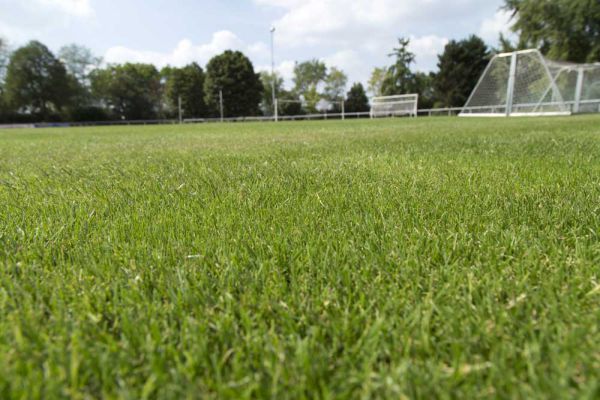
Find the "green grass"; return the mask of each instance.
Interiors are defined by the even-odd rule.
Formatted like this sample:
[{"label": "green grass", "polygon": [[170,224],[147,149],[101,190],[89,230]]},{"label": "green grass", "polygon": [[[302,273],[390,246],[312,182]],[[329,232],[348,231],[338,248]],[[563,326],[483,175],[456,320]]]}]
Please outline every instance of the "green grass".
[{"label": "green grass", "polygon": [[486,120],[446,118],[267,124],[240,124],[0,131],[0,399],[66,398],[391,398],[600,398],[600,117],[574,118]]}]

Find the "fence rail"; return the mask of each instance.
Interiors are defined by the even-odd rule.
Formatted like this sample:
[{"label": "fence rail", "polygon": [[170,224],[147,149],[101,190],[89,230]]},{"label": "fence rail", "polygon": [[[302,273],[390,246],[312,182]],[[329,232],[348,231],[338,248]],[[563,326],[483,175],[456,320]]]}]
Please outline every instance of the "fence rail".
[{"label": "fence rail", "polygon": [[[21,128],[41,128],[66,127],[111,126],[138,125],[167,125],[182,124],[216,123],[225,122],[231,123],[242,122],[276,122],[275,116],[251,116],[249,117],[207,118],[195,118],[179,120],[175,119],[135,120],[98,121],[84,122],[47,123],[21,124],[0,124],[0,129]],[[372,118],[371,112],[345,112],[343,113],[324,113],[297,115],[277,116],[277,121],[295,121],[361,119]],[[417,115],[430,117],[441,116],[454,116],[465,113],[477,116],[479,111],[494,109],[494,106],[460,107],[417,109]],[[590,113],[600,113],[600,100],[581,100],[581,106],[587,106],[584,111]],[[574,102],[568,101],[561,103],[573,110]],[[387,115],[387,117],[408,117],[408,114],[400,114],[398,115]],[[497,105],[498,109],[502,108],[502,105]]]}]

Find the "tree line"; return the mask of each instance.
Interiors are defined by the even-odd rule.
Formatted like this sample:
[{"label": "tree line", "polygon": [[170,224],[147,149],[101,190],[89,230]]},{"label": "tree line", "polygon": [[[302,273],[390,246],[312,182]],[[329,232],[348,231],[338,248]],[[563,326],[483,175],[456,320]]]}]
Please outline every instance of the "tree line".
[{"label": "tree line", "polygon": [[[354,83],[347,92],[348,77],[341,69],[332,67],[317,59],[296,63],[294,70],[293,87],[286,90],[282,76],[268,72],[256,73],[251,61],[242,52],[229,50],[212,58],[204,68],[196,63],[181,67],[168,66],[159,70],[153,64],[131,63],[106,65],[87,48],[76,45],[65,46],[55,54],[41,42],[33,41],[9,54],[6,50],[1,60],[0,122],[137,120],[178,118],[180,104],[183,118],[220,117],[222,98],[223,115],[227,117],[270,115],[274,112],[272,90],[275,90],[280,115],[296,115],[326,111],[339,112],[344,101],[345,112],[364,112],[369,110],[367,91],[361,83]],[[427,74],[411,70],[415,57],[408,49],[409,39],[401,39],[391,55],[393,63],[389,67],[375,68],[369,81],[369,90],[374,96],[410,93],[420,93],[422,107],[463,105],[473,84],[489,59],[490,51],[482,40],[474,36],[462,41],[450,42],[439,59],[439,72]]]},{"label": "tree line", "polygon": [[[343,100],[346,112],[361,112],[369,110],[367,91],[361,83],[354,83],[347,92],[348,77],[343,71],[316,59],[295,64],[292,89],[286,89],[281,75],[264,72],[257,73],[248,57],[241,52],[228,50],[214,57],[203,67],[195,63],[182,67],[166,67],[159,70],[152,64],[131,63],[106,65],[87,48],[76,45],[65,46],[55,54],[38,40],[10,52],[6,42],[0,38],[0,122],[131,120],[177,118],[181,101],[184,118],[219,117],[222,102],[224,115],[229,117],[267,115],[273,114],[272,87],[276,91],[280,115],[295,115],[326,110],[339,111]],[[537,47],[546,55],[559,60],[579,62],[591,62],[600,60],[600,3],[596,0],[505,0],[505,9],[513,13],[513,29],[517,38],[515,44],[501,35],[498,49],[489,48],[481,38],[474,35],[462,40],[451,40],[438,57],[437,72],[426,73],[414,70],[415,56],[410,50],[410,40],[401,37],[390,55],[390,65],[376,68],[371,73],[367,89],[373,96],[413,93],[420,94],[419,108],[446,107],[460,107],[464,104],[483,70],[494,52]]]},{"label": "tree line", "polygon": [[328,105],[333,107],[347,97],[349,110],[364,111],[368,109],[368,99],[361,84],[354,85],[349,94],[345,93],[347,76],[336,67],[329,68],[316,59],[297,64],[295,69],[294,88],[288,91],[284,87],[282,77],[268,73],[256,73],[251,61],[241,52],[228,50],[212,58],[204,68],[195,62],[183,67],[168,66],[159,70],[152,64],[132,63],[105,65],[86,48],[75,44],[61,48],[56,55],[40,41],[32,41],[9,54],[5,41],[0,41],[0,122],[137,120],[178,117],[180,104],[184,118],[220,117],[222,104],[224,116],[246,116],[269,115],[273,113],[271,90],[273,84],[281,103],[280,112],[286,114],[317,112],[318,100],[326,100]]}]

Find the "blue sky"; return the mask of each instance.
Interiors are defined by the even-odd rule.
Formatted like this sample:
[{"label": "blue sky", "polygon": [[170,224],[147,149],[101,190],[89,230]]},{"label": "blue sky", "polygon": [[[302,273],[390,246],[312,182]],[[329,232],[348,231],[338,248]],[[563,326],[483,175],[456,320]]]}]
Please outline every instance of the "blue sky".
[{"label": "blue sky", "polygon": [[64,44],[75,43],[87,46],[107,62],[139,61],[153,63],[160,67],[167,64],[180,65],[195,61],[203,65],[214,55],[230,48],[244,51],[253,61],[257,69],[266,69],[270,67],[269,26],[276,26],[276,69],[289,80],[295,61],[317,58],[343,69],[353,81],[366,81],[373,67],[388,65],[387,55],[399,36],[411,37],[413,51],[417,56],[417,68],[426,71],[435,69],[436,57],[448,40],[464,38],[472,33],[478,34],[491,44],[496,45],[499,32],[508,32],[509,16],[500,9],[502,0],[201,0],[0,0],[0,33],[14,48],[32,39],[40,40],[56,51]]}]

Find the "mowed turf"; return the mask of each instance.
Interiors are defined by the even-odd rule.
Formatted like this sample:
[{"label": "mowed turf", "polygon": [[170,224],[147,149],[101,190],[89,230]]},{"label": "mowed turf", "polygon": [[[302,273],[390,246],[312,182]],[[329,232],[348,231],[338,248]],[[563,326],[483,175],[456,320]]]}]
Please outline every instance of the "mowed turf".
[{"label": "mowed turf", "polygon": [[469,119],[449,118],[64,129],[0,131],[0,399],[107,398],[141,399],[223,398],[427,398],[600,398],[600,116],[538,119]]}]

